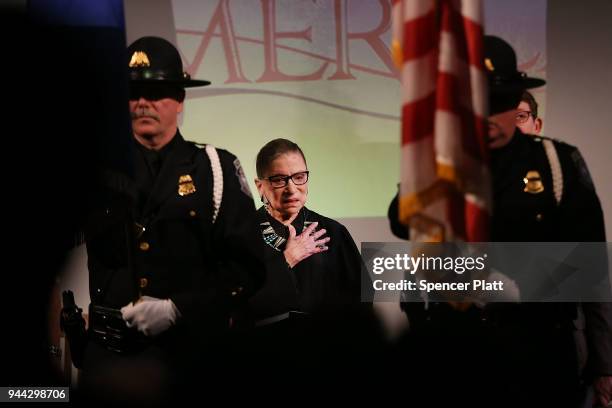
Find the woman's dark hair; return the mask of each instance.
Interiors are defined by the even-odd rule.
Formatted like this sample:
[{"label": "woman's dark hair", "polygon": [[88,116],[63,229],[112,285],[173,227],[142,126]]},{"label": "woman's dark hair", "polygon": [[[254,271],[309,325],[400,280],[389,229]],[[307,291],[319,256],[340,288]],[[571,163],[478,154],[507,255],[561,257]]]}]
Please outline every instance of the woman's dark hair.
[{"label": "woman's dark hair", "polygon": [[304,154],[298,145],[290,140],[279,138],[280,139],[275,139],[269,142],[261,148],[257,155],[256,162],[256,170],[258,178],[262,179],[272,162],[281,155],[287,153],[296,152],[301,155],[306,164],[306,160]]}]

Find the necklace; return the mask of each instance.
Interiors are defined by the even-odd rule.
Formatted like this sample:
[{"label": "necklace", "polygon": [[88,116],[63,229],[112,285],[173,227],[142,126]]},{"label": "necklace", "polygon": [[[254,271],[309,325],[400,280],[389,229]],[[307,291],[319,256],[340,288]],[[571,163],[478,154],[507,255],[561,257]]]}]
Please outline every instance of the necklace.
[{"label": "necklace", "polygon": [[[286,243],[287,239],[279,235],[275,230],[270,221],[267,221],[260,223],[262,230],[262,237],[265,243],[271,247],[276,251],[281,252],[284,244]],[[303,225],[303,229],[304,229],[313,222],[311,221],[307,221],[306,217],[307,213],[307,209],[304,207],[302,211]],[[266,212],[273,218],[266,206]]]}]

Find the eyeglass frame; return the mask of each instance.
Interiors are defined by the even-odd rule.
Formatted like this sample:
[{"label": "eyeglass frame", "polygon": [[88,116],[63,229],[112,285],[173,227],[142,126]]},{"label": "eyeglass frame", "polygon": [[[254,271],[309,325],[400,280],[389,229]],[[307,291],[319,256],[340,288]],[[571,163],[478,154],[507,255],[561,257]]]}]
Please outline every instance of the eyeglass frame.
[{"label": "eyeglass frame", "polygon": [[[273,175],[268,177],[264,177],[263,180],[266,180],[271,184],[272,188],[276,189],[281,188],[285,188],[288,184],[290,179],[292,181],[294,185],[299,186],[304,185],[308,182],[309,178],[309,175],[310,171],[306,170],[307,171],[303,171],[292,174],[287,176],[277,175]],[[294,175],[305,174],[306,174],[306,181],[303,183],[297,184],[293,179]],[[278,181],[282,180],[285,183],[281,186],[276,186],[272,185],[272,178],[279,178]]]},{"label": "eyeglass frame", "polygon": [[[521,111],[517,111],[515,118],[517,124],[523,124],[527,122],[530,116],[535,120],[537,117],[532,111],[520,110]],[[522,113],[527,113],[528,115],[524,120],[520,121],[519,120],[518,115]]]}]

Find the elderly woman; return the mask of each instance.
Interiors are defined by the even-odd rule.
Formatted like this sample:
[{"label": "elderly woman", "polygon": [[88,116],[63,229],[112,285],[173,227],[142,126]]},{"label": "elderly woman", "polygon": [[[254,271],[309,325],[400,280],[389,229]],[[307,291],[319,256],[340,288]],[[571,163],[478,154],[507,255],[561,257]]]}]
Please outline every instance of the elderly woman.
[{"label": "elderly woman", "polygon": [[251,299],[251,309],[256,320],[301,316],[301,313],[316,314],[339,310],[348,305],[360,303],[360,274],[362,262],[356,246],[347,230],[344,226],[305,207],[308,193],[309,172],[303,152],[297,144],[285,139],[275,139],[268,143],[259,151],[256,162],[257,176],[255,182],[263,205],[257,213],[266,253],[267,279],[263,289]]},{"label": "elderly woman", "polygon": [[285,139],[276,139],[266,144],[259,152],[256,163],[257,173],[256,185],[263,205],[258,211],[257,217],[265,249],[266,281],[262,289],[251,298],[249,304],[250,314],[255,327],[251,331],[247,346],[251,351],[243,350],[264,360],[253,365],[281,368],[278,372],[283,376],[290,372],[299,375],[300,368],[311,367],[325,368],[325,374],[353,372],[352,365],[360,364],[363,369],[363,359],[358,357],[378,349],[373,342],[379,340],[379,328],[370,304],[361,302],[361,288],[360,281],[362,262],[359,252],[347,229],[340,223],[316,213],[306,207],[310,174],[304,154],[297,144]]}]

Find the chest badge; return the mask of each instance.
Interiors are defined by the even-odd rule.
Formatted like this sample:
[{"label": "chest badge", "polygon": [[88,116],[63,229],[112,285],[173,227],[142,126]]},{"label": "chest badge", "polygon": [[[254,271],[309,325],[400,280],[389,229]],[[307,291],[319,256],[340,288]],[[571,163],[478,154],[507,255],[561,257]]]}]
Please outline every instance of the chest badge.
[{"label": "chest badge", "polygon": [[527,172],[526,176],[522,179],[525,185],[524,192],[533,194],[537,194],[543,192],[544,188],[541,177],[538,171],[532,170]]},{"label": "chest badge", "polygon": [[189,175],[182,175],[179,177],[178,186],[178,193],[180,196],[184,196],[192,194],[196,192],[196,189],[191,176]]}]

